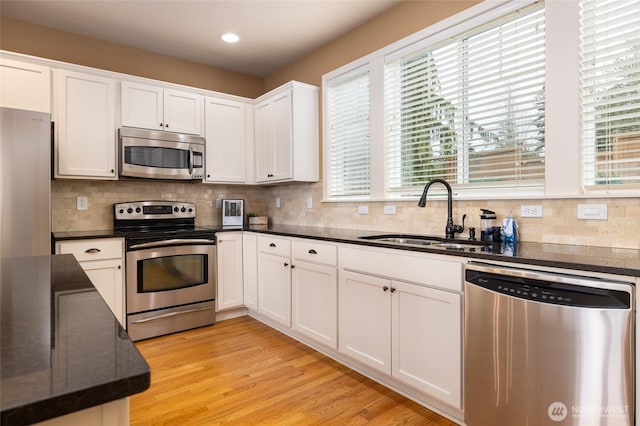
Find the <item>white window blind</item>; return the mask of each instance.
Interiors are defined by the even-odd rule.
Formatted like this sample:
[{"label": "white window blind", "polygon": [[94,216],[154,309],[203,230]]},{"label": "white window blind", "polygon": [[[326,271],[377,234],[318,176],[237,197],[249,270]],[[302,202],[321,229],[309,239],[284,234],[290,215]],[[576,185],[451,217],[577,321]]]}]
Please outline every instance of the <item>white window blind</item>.
[{"label": "white window blind", "polygon": [[370,126],[369,71],[359,71],[352,75],[329,82],[327,96],[328,141],[327,196],[334,199],[342,197],[356,198],[360,196],[365,197],[370,194]]},{"label": "white window blind", "polygon": [[582,0],[580,4],[581,58],[582,130],[582,148],[583,184],[586,189],[630,189],[640,187],[640,31],[640,9],[637,0]]},{"label": "white window blind", "polygon": [[430,178],[444,178],[459,190],[464,187],[509,189],[527,187],[544,188],[544,144],[545,140],[544,107],[545,50],[544,13],[543,4],[536,4],[448,40],[414,53],[390,60],[385,67],[385,94],[386,184],[388,193],[397,196],[416,196]]}]

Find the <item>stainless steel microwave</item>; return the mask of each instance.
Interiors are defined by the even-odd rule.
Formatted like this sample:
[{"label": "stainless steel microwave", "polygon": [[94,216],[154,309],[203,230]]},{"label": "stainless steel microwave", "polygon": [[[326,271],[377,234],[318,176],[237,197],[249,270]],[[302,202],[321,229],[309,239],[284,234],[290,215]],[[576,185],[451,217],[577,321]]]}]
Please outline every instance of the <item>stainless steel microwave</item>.
[{"label": "stainless steel microwave", "polygon": [[185,180],[202,180],[204,175],[205,145],[205,139],[198,136],[151,130],[124,127],[119,129],[119,176],[158,179]]}]

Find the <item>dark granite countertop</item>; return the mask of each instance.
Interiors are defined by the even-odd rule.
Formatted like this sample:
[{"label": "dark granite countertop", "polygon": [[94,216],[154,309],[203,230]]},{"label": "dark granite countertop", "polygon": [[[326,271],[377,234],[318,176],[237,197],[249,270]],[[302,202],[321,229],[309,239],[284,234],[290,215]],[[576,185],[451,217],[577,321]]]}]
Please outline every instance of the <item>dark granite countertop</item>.
[{"label": "dark granite countertop", "polygon": [[56,255],[6,259],[2,259],[1,280],[0,391],[1,425],[22,425],[41,421],[126,397],[145,390],[150,386],[150,368],[72,255]]},{"label": "dark granite countertop", "polygon": [[[481,260],[503,261],[521,264],[563,268],[568,269],[640,277],[640,250],[621,248],[526,242],[520,242],[514,247],[506,247],[498,243],[483,250],[469,251],[446,250],[441,248],[402,245],[362,239],[363,236],[396,233],[381,231],[329,228],[287,225],[258,225],[246,227],[242,230],[291,237],[300,237],[335,242],[348,243],[405,250],[466,257]],[[59,240],[69,239],[111,237],[123,236],[111,230],[111,231],[54,232],[54,239]],[[205,226],[218,232],[237,231],[239,229],[227,229],[215,225]]]}]

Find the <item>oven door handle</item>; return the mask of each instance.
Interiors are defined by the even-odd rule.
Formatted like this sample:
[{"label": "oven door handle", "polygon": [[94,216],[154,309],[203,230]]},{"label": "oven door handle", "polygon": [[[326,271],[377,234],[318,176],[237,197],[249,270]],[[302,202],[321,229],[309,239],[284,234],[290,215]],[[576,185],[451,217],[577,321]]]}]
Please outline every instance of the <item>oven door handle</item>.
[{"label": "oven door handle", "polygon": [[209,244],[214,245],[215,241],[208,239],[172,239],[168,240],[136,244],[129,246],[129,249],[150,248],[160,247],[173,245],[178,244]]},{"label": "oven door handle", "polygon": [[198,312],[203,311],[209,311],[213,308],[209,307],[207,308],[198,308],[187,310],[180,311],[176,312],[172,312],[156,316],[138,320],[132,321],[131,320],[131,324],[137,324],[144,323],[165,318],[171,317],[183,314]]}]

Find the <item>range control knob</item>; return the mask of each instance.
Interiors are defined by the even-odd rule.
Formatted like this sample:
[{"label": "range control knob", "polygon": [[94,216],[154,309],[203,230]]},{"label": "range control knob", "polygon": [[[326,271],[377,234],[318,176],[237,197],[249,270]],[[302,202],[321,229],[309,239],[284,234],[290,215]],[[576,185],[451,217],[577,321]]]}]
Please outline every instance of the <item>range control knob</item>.
[{"label": "range control knob", "polygon": [[174,207],[173,211],[174,209],[174,213],[175,211],[176,213],[180,210],[179,209],[178,207]]},{"label": "range control knob", "polygon": [[189,208],[188,211],[190,213],[192,213],[193,209],[191,208]]},{"label": "range control knob", "polygon": [[132,212],[133,214],[133,210],[130,206],[127,210],[127,213],[131,214]]},{"label": "range control knob", "polygon": [[119,211],[120,214],[123,214],[124,213],[124,209],[122,208],[120,208]]},{"label": "range control knob", "polygon": [[138,207],[135,209],[136,213],[140,213],[141,212],[141,208],[139,207]]},{"label": "range control knob", "polygon": [[182,213],[186,212],[186,208],[184,207],[182,207],[181,210]]}]

